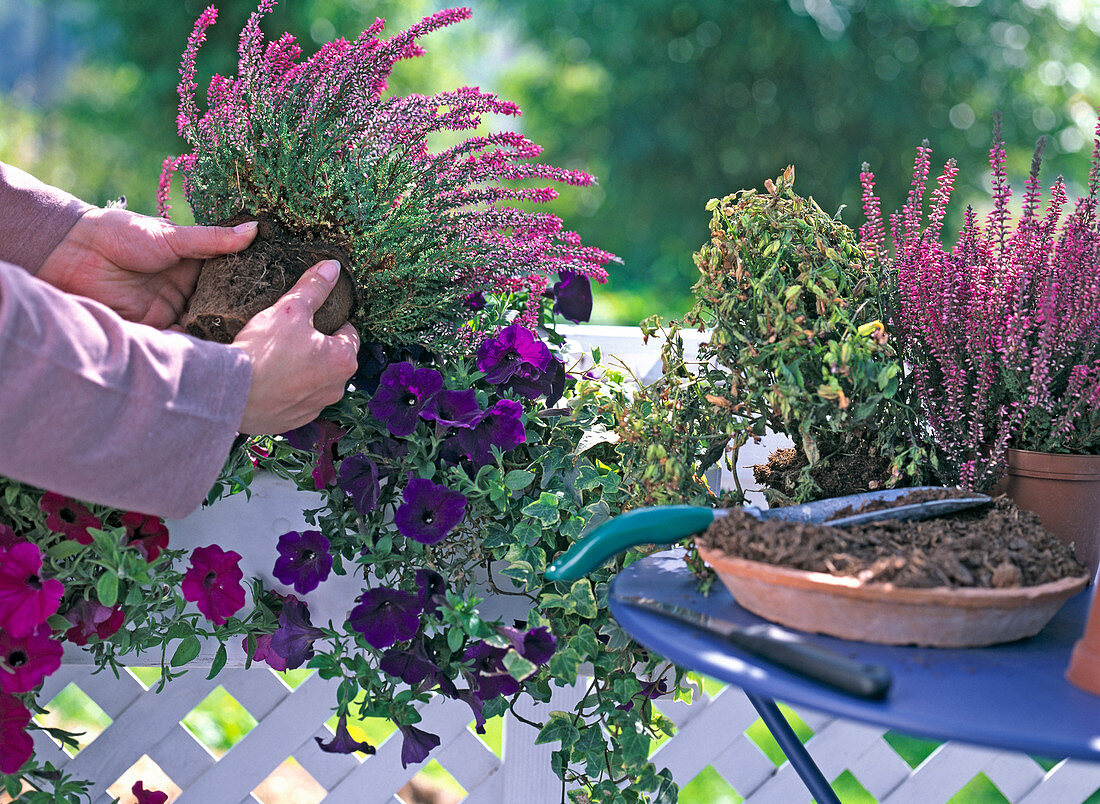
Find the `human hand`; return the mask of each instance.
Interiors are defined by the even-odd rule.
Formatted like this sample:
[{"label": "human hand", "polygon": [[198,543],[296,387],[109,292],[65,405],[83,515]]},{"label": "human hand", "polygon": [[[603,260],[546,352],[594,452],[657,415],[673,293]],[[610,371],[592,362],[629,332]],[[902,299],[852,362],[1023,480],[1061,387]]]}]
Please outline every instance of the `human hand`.
[{"label": "human hand", "polygon": [[313,316],[328,296],[339,276],[339,262],[328,260],[319,263],[306,271],[294,286],[278,302],[254,316],[240,331],[231,345],[244,350],[252,360],[252,380],[239,432],[250,434],[284,432],[313,421],[324,407],[339,401],[352,374],[357,370],[358,334],[351,324],[345,324],[330,337],[322,334],[313,327]]},{"label": "human hand", "polygon": [[193,291],[204,258],[243,250],[255,237],[256,225],[253,221],[234,228],[209,226],[178,226],[162,218],[146,216],[122,209],[92,209],[85,213],[43,263],[36,276],[62,290],[101,302],[128,320],[164,329],[178,323]]}]

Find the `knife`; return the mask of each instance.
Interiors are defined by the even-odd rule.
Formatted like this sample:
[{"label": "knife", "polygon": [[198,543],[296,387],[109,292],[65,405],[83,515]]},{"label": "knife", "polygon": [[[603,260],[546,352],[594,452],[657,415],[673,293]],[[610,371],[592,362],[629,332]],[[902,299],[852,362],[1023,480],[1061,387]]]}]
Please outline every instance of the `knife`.
[{"label": "knife", "polygon": [[637,595],[613,595],[616,601],[690,626],[699,631],[722,639],[744,652],[766,659],[785,669],[853,695],[871,699],[883,699],[891,687],[891,673],[887,667],[854,661],[834,651],[812,644],[796,633],[768,624],[763,624],[745,627],[680,606]]}]

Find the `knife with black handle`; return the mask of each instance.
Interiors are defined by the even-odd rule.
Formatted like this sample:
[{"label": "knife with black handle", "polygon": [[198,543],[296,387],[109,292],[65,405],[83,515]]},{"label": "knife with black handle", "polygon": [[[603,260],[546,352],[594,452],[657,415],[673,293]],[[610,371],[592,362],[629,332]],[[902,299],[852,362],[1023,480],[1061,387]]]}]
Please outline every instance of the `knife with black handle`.
[{"label": "knife with black handle", "polygon": [[614,599],[618,602],[686,624],[700,631],[725,640],[738,649],[769,661],[787,670],[814,680],[849,694],[870,699],[883,699],[891,687],[891,673],[886,667],[858,662],[833,651],[810,643],[797,634],[773,625],[764,624],[745,627],[683,607],[640,596],[615,594]]}]

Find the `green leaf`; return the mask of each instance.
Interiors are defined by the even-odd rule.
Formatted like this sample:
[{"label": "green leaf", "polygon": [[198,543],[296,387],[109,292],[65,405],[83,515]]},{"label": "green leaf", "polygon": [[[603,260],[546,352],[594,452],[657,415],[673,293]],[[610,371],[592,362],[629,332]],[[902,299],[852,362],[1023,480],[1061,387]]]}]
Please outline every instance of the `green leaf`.
[{"label": "green leaf", "polygon": [[571,586],[568,599],[572,605],[566,608],[585,618],[594,618],[597,613],[597,605],[591,585],[588,579],[580,579]]},{"label": "green leaf", "polygon": [[516,469],[508,472],[504,478],[504,485],[509,489],[514,491],[523,489],[528,487],[535,478],[535,473],[529,471]]},{"label": "green leaf", "polygon": [[555,495],[541,491],[539,499],[522,509],[523,514],[539,520],[545,527],[554,526],[559,520],[558,499]]},{"label": "green leaf", "polygon": [[221,670],[225,666],[227,659],[227,652],[225,644],[221,643],[217,651],[206,680],[212,680]]},{"label": "green leaf", "polygon": [[55,560],[62,560],[82,551],[86,546],[72,539],[66,539],[52,546],[47,552],[50,557]]},{"label": "green leaf", "polygon": [[201,643],[197,636],[192,635],[183,639],[177,647],[170,660],[170,666],[175,667],[181,666],[191,661],[196,658],[201,650]]},{"label": "green leaf", "polygon": [[583,658],[573,648],[569,647],[564,649],[558,649],[550,659],[548,665],[551,674],[556,677],[571,682],[575,682],[578,668]]},{"label": "green leaf", "polygon": [[563,749],[570,747],[576,742],[580,735],[579,731],[573,723],[569,713],[559,711],[551,712],[550,718],[540,731],[535,740],[535,744],[540,744],[556,742],[560,742]]},{"label": "green leaf", "polygon": [[506,669],[511,677],[518,681],[522,681],[528,678],[538,671],[537,665],[520,655],[514,648],[510,648],[504,656],[502,661]]},{"label": "green leaf", "polygon": [[98,600],[103,606],[110,607],[115,605],[118,599],[119,583],[118,577],[111,571],[106,571],[99,578],[96,585],[96,592]]}]

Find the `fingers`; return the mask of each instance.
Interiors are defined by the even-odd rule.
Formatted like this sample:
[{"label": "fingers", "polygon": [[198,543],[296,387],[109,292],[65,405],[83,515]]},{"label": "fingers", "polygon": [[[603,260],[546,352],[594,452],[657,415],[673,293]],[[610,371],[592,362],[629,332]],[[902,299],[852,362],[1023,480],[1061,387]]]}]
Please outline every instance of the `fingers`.
[{"label": "fingers", "polygon": [[335,260],[327,260],[318,263],[304,273],[293,287],[282,298],[278,304],[293,310],[300,310],[302,315],[311,320],[313,315],[322,305],[335,285],[339,276],[340,264]]},{"label": "fingers", "polygon": [[176,226],[168,224],[163,232],[164,240],[178,257],[202,259],[239,251],[247,247],[255,237],[258,226],[257,221],[249,221],[234,227],[202,226]]}]

